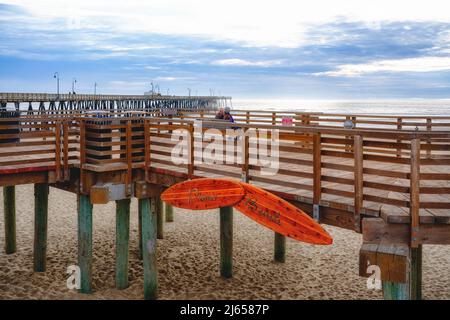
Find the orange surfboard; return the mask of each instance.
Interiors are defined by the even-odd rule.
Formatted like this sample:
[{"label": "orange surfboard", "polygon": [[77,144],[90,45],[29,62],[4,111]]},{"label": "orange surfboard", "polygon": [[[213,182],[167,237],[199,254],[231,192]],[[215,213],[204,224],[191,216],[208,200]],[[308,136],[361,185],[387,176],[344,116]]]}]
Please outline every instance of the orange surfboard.
[{"label": "orange surfboard", "polygon": [[212,209],[228,206],[232,206],[243,199],[245,193],[244,189],[238,181],[236,181],[225,179],[201,178],[187,181],[174,185],[164,191],[161,195],[162,200],[176,207],[187,209],[199,210]]},{"label": "orange surfboard", "polygon": [[332,243],[332,238],[321,226],[304,212],[288,202],[262,189],[246,183],[240,183],[245,191],[245,195],[243,199],[237,203],[234,207],[252,219],[278,233],[295,239],[301,241],[313,244],[327,245]]}]

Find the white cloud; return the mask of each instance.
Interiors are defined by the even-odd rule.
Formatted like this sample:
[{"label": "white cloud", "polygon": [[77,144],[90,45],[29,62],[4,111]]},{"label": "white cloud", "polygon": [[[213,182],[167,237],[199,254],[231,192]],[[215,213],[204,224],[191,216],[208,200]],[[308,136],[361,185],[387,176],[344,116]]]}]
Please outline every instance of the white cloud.
[{"label": "white cloud", "polygon": [[231,59],[214,60],[211,64],[215,65],[228,66],[246,66],[265,67],[269,67],[282,64],[280,60],[271,60],[255,61],[251,61],[240,59],[235,58]]},{"label": "white cloud", "polygon": [[450,57],[419,57],[417,58],[411,58],[391,60],[383,60],[362,64],[347,64],[338,66],[336,70],[325,72],[316,73],[313,75],[320,76],[345,77],[351,77],[360,76],[364,74],[382,72],[429,72],[446,71],[450,70]]},{"label": "white cloud", "polygon": [[308,26],[331,21],[339,17],[354,21],[362,21],[375,28],[378,21],[450,21],[448,10],[448,0],[377,0],[317,0],[313,1],[271,0],[239,0],[217,1],[193,0],[171,0],[149,1],[129,0],[125,1],[93,0],[62,1],[58,0],[1,0],[5,3],[24,5],[35,17],[51,26],[51,19],[67,19],[67,28],[77,28],[103,28],[112,32],[152,32],[166,34],[199,36],[222,40],[228,40],[242,42],[247,45],[260,46],[295,47],[304,43]]},{"label": "white cloud", "polygon": [[166,76],[168,77],[158,77],[153,80],[157,81],[174,81],[179,79],[175,77]]}]

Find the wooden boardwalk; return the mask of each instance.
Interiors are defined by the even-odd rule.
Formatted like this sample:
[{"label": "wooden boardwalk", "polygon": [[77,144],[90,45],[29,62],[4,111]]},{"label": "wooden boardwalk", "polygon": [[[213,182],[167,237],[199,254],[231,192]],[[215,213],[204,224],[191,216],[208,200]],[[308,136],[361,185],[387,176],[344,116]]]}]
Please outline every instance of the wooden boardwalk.
[{"label": "wooden boardwalk", "polygon": [[[38,202],[45,198],[40,185],[48,185],[77,193],[80,201],[80,248],[91,247],[91,205],[117,201],[120,213],[127,207],[126,199],[138,197],[145,228],[154,228],[152,220],[145,216],[157,207],[159,194],[167,187],[177,182],[198,177],[226,177],[249,182],[268,190],[289,201],[312,216],[321,223],[352,230],[363,234],[360,258],[360,276],[367,276],[367,263],[381,267],[381,279],[389,292],[410,298],[421,298],[417,285],[420,281],[420,272],[415,269],[421,258],[421,246],[425,244],[450,244],[450,117],[424,117],[321,114],[237,111],[235,124],[212,121],[214,114],[207,111],[184,111],[168,117],[160,117],[154,112],[135,114],[112,112],[101,119],[91,115],[44,114],[0,119],[0,181],[9,202],[14,185],[32,183],[40,190]],[[92,253],[81,248],[79,262],[82,266],[83,292],[90,292],[90,267]],[[154,289],[155,279],[151,271],[154,251],[144,257],[146,284]],[[7,210],[5,223],[6,229],[14,227],[6,222],[14,218],[13,213]],[[154,297],[154,292],[146,287],[146,297]],[[214,146],[211,142],[224,136],[224,140]],[[151,238],[158,233],[142,235]],[[37,243],[36,248],[42,248],[43,243]],[[124,286],[123,278],[118,283]]]}]

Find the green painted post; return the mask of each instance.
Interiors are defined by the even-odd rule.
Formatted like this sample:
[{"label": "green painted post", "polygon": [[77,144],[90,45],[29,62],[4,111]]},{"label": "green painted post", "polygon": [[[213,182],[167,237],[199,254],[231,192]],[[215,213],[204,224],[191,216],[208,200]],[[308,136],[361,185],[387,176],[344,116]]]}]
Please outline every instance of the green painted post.
[{"label": "green painted post", "polygon": [[34,244],[34,272],[45,272],[46,270],[47,237],[48,211],[48,202],[49,188],[48,184],[34,184],[35,210],[35,215]]},{"label": "green painted post", "polygon": [[163,239],[164,237],[164,218],[163,203],[160,197],[157,197],[155,206],[156,204],[157,222],[157,239]]},{"label": "green painted post", "polygon": [[165,203],[165,212],[166,222],[172,222],[174,221],[173,210],[173,206],[167,203]]},{"label": "green painted post", "polygon": [[128,287],[128,273],[129,251],[129,238],[130,216],[130,199],[125,199],[116,201],[116,289],[124,289]]},{"label": "green painted post", "polygon": [[144,299],[148,300],[157,298],[158,281],[157,274],[156,238],[157,230],[156,204],[157,198],[147,199],[139,199],[139,204],[142,223],[142,241],[143,245],[142,249],[143,253],[144,279]]},{"label": "green painted post", "polygon": [[410,277],[411,287],[411,300],[422,300],[422,245],[419,245],[418,248],[411,248],[411,273]]},{"label": "green painted post", "polygon": [[232,278],[233,256],[232,252],[233,250],[233,207],[228,206],[220,208],[220,275],[225,278]]},{"label": "green painted post", "polygon": [[410,298],[409,288],[409,284],[405,283],[396,283],[387,281],[383,281],[382,285],[384,298],[386,300],[409,300]]},{"label": "green painted post", "polygon": [[383,282],[383,291],[385,300],[418,300],[422,299],[422,245],[419,245],[419,248],[410,248],[409,283],[394,283],[386,281]]},{"label": "green painted post", "polygon": [[87,195],[79,195],[78,214],[78,265],[80,269],[80,276],[81,280],[80,289],[81,293],[92,293],[92,215],[93,207],[90,201],[90,197]]},{"label": "green painted post", "polygon": [[285,262],[286,252],[286,237],[283,235],[276,232],[275,231],[274,244],[274,261],[277,262],[283,263]]},{"label": "green painted post", "polygon": [[5,238],[5,250],[6,254],[11,254],[16,252],[16,221],[15,214],[16,216],[15,199],[15,186],[3,186],[4,208],[4,216]]}]

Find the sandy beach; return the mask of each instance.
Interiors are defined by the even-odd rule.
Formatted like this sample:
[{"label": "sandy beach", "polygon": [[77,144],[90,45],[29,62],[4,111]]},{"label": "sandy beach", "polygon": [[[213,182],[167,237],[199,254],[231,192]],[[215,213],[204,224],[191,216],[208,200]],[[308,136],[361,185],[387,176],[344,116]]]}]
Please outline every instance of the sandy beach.
[{"label": "sandy beach", "polygon": [[[382,292],[367,289],[365,279],[358,276],[358,253],[361,242],[361,236],[351,231],[325,226],[334,239],[334,245],[325,247],[314,246],[287,239],[287,260],[285,264],[273,263],[273,232],[262,227],[238,212],[234,216],[234,278],[226,280],[219,277],[219,216],[217,210],[197,212],[175,209],[175,222],[165,224],[165,238],[158,241],[159,299],[382,299]],[[67,267],[77,263],[77,229],[76,196],[67,192],[51,188],[49,202],[48,246],[47,272],[43,273],[32,273],[33,235],[33,185],[16,186],[17,228],[17,253],[10,255],[4,253],[3,201],[0,205],[2,214],[0,221],[0,299],[143,299],[142,285],[143,279],[141,263],[137,256],[138,234],[137,200],[133,198],[131,208],[129,287],[124,290],[114,289],[115,203],[94,206],[94,244],[93,295],[80,294],[66,287]],[[423,277],[423,299],[450,299],[450,246],[424,246]]]}]

